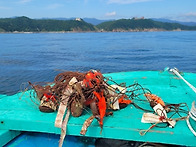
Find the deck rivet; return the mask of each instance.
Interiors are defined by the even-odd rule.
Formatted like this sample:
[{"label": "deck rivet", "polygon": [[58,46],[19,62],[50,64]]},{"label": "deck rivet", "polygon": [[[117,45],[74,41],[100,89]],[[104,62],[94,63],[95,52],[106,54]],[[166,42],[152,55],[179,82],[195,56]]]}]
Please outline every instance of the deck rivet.
[{"label": "deck rivet", "polygon": [[2,124],[5,122],[1,121],[1,125]]}]

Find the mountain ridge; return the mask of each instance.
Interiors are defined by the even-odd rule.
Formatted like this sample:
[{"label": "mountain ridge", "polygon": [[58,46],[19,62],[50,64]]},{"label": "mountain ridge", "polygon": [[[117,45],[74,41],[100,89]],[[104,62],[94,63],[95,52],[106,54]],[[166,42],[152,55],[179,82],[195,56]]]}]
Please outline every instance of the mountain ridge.
[{"label": "mountain ridge", "polygon": [[[164,18],[148,18],[156,21],[164,22],[173,23],[178,23],[183,25],[192,26],[196,26],[196,22],[189,21],[189,22],[182,21],[172,20]],[[90,18],[84,17],[86,18],[80,18],[82,19],[88,23],[90,23],[94,25],[97,25],[104,22],[110,21],[114,21],[116,19],[104,19],[106,20],[102,19]],[[77,18],[78,17],[74,17],[68,18],[61,17],[57,18],[39,18],[42,19],[48,19],[63,20],[73,20]]]},{"label": "mountain ridge", "polygon": [[[177,23],[172,23],[166,22],[156,21],[152,19],[137,18],[127,19],[109,20],[105,20],[100,23],[95,19],[90,19],[72,18],[68,19],[64,18],[54,19],[49,18],[37,19],[32,19],[25,16],[20,16],[22,17],[6,18],[1,18],[0,21],[0,32],[93,32],[104,32],[111,31],[109,32],[137,31],[174,31],[179,30],[177,31],[184,30],[196,30],[196,26],[188,26]],[[93,20],[95,24],[95,20],[98,25],[94,25],[92,24],[92,20]]]}]

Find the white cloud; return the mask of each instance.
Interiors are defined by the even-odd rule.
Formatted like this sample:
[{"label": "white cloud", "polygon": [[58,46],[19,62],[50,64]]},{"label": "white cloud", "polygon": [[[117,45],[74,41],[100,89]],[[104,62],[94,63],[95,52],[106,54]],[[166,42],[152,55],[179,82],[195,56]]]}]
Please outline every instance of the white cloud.
[{"label": "white cloud", "polygon": [[175,19],[177,20],[189,22],[192,21],[196,22],[196,12],[190,12],[188,13],[182,14],[176,17]]},{"label": "white cloud", "polygon": [[190,12],[188,13],[184,13],[176,15],[172,15],[165,17],[163,17],[167,19],[174,20],[184,22],[196,22],[196,12]]},{"label": "white cloud", "polygon": [[57,4],[52,4],[47,7],[49,9],[56,9],[63,6],[64,5],[59,4],[55,3]]},{"label": "white cloud", "polygon": [[114,11],[112,12],[106,13],[105,16],[110,17],[111,16],[115,16],[116,14],[116,12]]},{"label": "white cloud", "polygon": [[125,4],[137,3],[142,2],[154,1],[156,0],[108,0],[108,3],[112,3]]},{"label": "white cloud", "polygon": [[31,2],[33,0],[20,0],[19,3],[23,3],[22,4]]},{"label": "white cloud", "polygon": [[191,17],[196,17],[196,12],[192,12],[184,14],[184,16]]}]

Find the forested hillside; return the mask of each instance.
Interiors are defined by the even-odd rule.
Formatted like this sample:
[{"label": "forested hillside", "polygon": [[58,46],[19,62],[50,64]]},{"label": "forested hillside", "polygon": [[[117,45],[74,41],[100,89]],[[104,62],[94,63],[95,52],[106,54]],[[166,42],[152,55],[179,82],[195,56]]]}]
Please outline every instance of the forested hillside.
[{"label": "forested hillside", "polygon": [[0,19],[0,31],[3,32],[12,32],[16,31],[21,32],[39,32],[60,31],[95,31],[95,27],[91,24],[87,23],[81,19],[80,21],[76,20],[61,20],[43,19],[44,20],[40,19],[41,20],[32,19],[22,16],[24,17],[10,18]]},{"label": "forested hillside", "polygon": [[122,19],[118,20],[112,21],[102,23],[98,25],[97,26],[98,29],[101,29],[105,31],[135,31],[156,30],[165,30],[169,31],[174,30],[196,30],[196,27],[192,27],[183,25],[176,23],[166,23],[162,22],[154,21],[150,19]]},{"label": "forested hillside", "polygon": [[187,26],[176,23],[169,23],[156,21],[149,19],[122,19],[111,21],[104,22],[96,26],[86,22],[84,20],[80,19],[66,20],[44,19],[31,19],[27,17],[23,16],[24,17],[8,18],[4,18],[0,19],[0,32],[69,32],[67,31],[76,32],[85,32],[98,31],[96,32],[105,31],[121,31],[163,31],[184,30],[196,30],[196,26]]}]

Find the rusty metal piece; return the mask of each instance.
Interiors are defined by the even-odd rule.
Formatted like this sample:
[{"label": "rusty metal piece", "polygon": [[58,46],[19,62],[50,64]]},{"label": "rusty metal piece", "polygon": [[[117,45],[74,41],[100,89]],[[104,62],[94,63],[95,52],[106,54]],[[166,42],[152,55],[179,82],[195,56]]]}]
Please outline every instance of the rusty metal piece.
[{"label": "rusty metal piece", "polygon": [[52,112],[56,111],[57,107],[57,105],[56,105],[51,101],[45,101],[45,98],[42,98],[39,108],[40,111],[43,112],[49,113]]},{"label": "rusty metal piece", "polygon": [[39,106],[39,110],[42,112],[48,113],[53,112],[54,112],[54,110],[48,107],[44,106]]},{"label": "rusty metal piece", "polygon": [[40,111],[45,112],[49,112],[47,113],[52,112],[53,112],[57,110],[58,105],[57,101],[48,100],[48,98],[44,96],[43,96],[41,100],[40,105],[39,107]]},{"label": "rusty metal piece", "polygon": [[80,132],[81,135],[85,135],[87,131],[87,129],[90,125],[94,119],[96,117],[93,115],[91,116],[87,119],[85,121]]},{"label": "rusty metal piece", "polygon": [[74,88],[78,93],[81,97],[81,100],[80,101],[82,105],[83,105],[86,100],[85,101],[85,96],[83,94],[82,90],[81,83],[77,82],[79,83],[74,84],[73,86]]},{"label": "rusty metal piece", "polygon": [[92,101],[90,104],[90,108],[94,116],[95,116],[99,115],[98,108],[95,101]]},{"label": "rusty metal piece", "polygon": [[71,104],[71,108],[70,106],[72,116],[77,117],[81,116],[83,111],[83,105],[78,101],[77,101],[74,99]]}]

